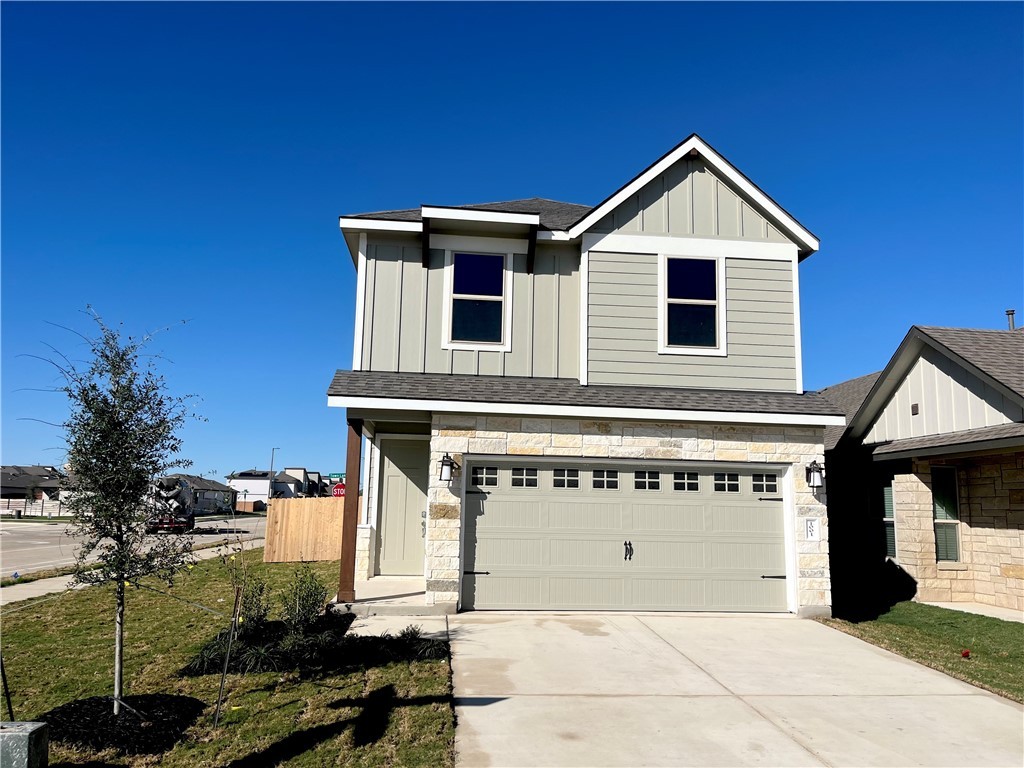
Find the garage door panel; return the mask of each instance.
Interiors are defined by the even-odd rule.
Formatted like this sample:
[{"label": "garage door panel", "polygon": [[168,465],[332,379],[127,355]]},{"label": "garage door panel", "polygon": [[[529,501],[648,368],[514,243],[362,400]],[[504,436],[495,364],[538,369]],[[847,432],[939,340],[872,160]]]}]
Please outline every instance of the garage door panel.
[{"label": "garage door panel", "polygon": [[548,582],[550,603],[553,608],[626,608],[625,578],[610,578],[605,576],[582,574],[575,577],[549,577]]},{"label": "garage door panel", "polygon": [[620,531],[623,527],[623,509],[621,504],[596,503],[583,499],[571,501],[552,501],[547,503],[547,525],[548,529],[599,530]]},{"label": "garage door panel", "polygon": [[638,609],[681,610],[703,610],[706,605],[706,581],[704,577],[684,578],[665,578],[633,577],[631,581],[633,607]]},{"label": "garage door panel", "polygon": [[[499,467],[498,485],[466,497],[464,608],[510,609],[786,611],[787,604],[786,579],[760,577],[785,575],[785,541],[781,498],[760,496],[753,491],[753,467],[718,467],[664,462],[652,466],[661,475],[660,488],[636,488],[633,474],[652,467],[627,460],[611,466],[618,467],[618,488],[601,487],[607,476],[592,473],[610,465],[579,462],[555,465],[523,458],[489,459],[484,465]],[[555,487],[555,468],[578,467],[580,488]],[[512,466],[536,470],[537,488],[512,487]],[[715,474],[724,479],[727,490],[716,490]],[[632,558],[626,561],[626,540],[632,545]]]},{"label": "garage door panel", "polygon": [[706,526],[705,511],[704,505],[690,505],[674,504],[670,501],[659,503],[637,503],[632,505],[633,515],[633,529],[638,532],[667,531],[673,532],[690,531],[696,532],[704,530]]},{"label": "garage door panel", "polygon": [[623,560],[624,546],[620,540],[584,539],[574,538],[570,539],[552,538],[550,542],[550,558],[549,565],[553,568],[584,568],[588,569],[613,567],[617,560]]},{"label": "garage door panel", "polygon": [[734,541],[736,542],[711,542],[707,544],[708,559],[707,568],[718,570],[747,571],[760,571],[764,573],[781,573],[785,567],[783,547],[778,541],[764,542]]},{"label": "garage door panel", "polygon": [[711,530],[726,533],[730,532],[743,533],[768,533],[781,534],[780,518],[780,505],[761,502],[759,505],[741,505],[715,506],[711,511]]}]

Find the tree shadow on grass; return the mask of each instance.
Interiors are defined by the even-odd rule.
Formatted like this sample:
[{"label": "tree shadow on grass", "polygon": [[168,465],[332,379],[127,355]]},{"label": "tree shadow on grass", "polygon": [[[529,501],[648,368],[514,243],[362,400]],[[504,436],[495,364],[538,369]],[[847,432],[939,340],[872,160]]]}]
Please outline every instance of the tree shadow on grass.
[{"label": "tree shadow on grass", "polygon": [[389,684],[374,690],[363,698],[342,698],[328,704],[331,709],[355,708],[359,709],[358,715],[333,723],[325,724],[294,732],[266,748],[230,763],[228,768],[259,768],[270,765],[276,765],[305,753],[330,740],[339,736],[351,727],[353,746],[357,748],[374,744],[384,736],[390,723],[392,712],[403,707],[420,706],[449,702],[449,696],[424,696],[409,698],[399,698],[393,685]]}]

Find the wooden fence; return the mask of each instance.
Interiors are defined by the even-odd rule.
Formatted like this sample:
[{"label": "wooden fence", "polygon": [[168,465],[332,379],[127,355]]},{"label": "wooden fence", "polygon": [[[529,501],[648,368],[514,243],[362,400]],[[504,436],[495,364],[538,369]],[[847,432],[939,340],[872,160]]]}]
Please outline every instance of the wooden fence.
[{"label": "wooden fence", "polygon": [[319,498],[273,499],[268,508],[264,554],[264,562],[291,562],[339,560],[341,551],[343,510],[344,498]]}]

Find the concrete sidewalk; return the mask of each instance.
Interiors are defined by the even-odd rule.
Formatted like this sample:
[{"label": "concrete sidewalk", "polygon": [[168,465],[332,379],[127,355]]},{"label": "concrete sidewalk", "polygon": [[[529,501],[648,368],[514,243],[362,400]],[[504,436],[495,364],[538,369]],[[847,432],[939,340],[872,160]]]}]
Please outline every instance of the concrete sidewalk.
[{"label": "concrete sidewalk", "polygon": [[784,617],[665,615],[503,614],[477,613],[449,617],[453,650],[454,687],[458,722],[456,736],[459,766],[1010,766],[1024,766],[1024,707],[921,666],[815,622]]},{"label": "concrete sidewalk", "polygon": [[1011,609],[988,605],[975,602],[927,602],[925,604],[952,610],[981,615],[1013,622],[1024,623],[1024,612]]},{"label": "concrete sidewalk", "polygon": [[[59,576],[0,588],[0,605],[6,605],[45,595],[61,593],[71,588],[72,576]],[[226,553],[238,551],[238,542],[199,550],[194,553],[197,560],[212,559]],[[263,538],[257,539],[243,539],[242,543],[246,550],[262,547],[265,542]],[[82,585],[73,589],[83,589]]]}]

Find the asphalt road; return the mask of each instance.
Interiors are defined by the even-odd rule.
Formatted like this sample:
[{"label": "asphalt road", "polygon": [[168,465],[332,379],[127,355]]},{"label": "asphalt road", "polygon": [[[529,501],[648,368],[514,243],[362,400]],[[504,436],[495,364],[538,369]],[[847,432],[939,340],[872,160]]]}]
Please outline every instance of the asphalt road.
[{"label": "asphalt road", "polygon": [[[7,577],[16,572],[25,573],[64,566],[73,563],[75,558],[76,542],[71,536],[67,524],[62,522],[16,522],[5,520],[0,522],[0,576]],[[194,538],[195,544],[232,539],[241,534],[245,538],[262,537],[265,532],[265,517],[242,517],[233,522],[230,517],[197,517]]]}]

